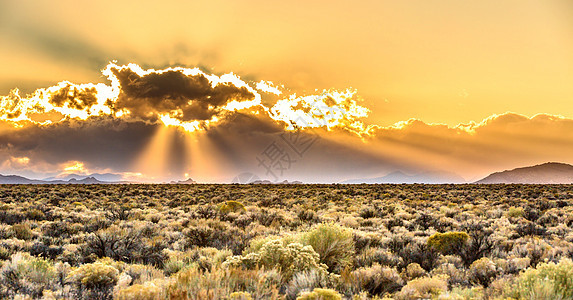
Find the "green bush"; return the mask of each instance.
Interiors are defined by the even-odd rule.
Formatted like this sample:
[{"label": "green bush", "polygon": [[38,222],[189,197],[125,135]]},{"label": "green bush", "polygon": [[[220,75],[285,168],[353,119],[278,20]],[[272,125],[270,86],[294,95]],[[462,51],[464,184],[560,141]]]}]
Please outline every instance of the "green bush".
[{"label": "green bush", "polygon": [[444,255],[453,254],[458,254],[469,238],[468,234],[464,232],[448,232],[444,233],[436,233],[429,237],[427,242],[429,246],[439,251]]},{"label": "green bush", "polygon": [[340,294],[334,290],[330,289],[326,289],[316,288],[311,292],[307,292],[303,293],[298,297],[295,299],[300,300],[341,300],[342,298]]},{"label": "green bush", "polygon": [[249,244],[243,252],[242,254],[245,255],[251,253],[255,253],[259,252],[263,245],[270,241],[277,240],[279,240],[285,245],[295,242],[299,241],[296,236],[290,235],[284,236],[268,235],[270,236],[259,237],[252,239]]},{"label": "green bush", "polygon": [[226,203],[222,204],[219,208],[220,212],[226,214],[232,212],[244,212],[246,211],[245,206],[241,203],[237,201],[227,201]]},{"label": "green bush", "polygon": [[67,279],[69,282],[73,283],[76,288],[76,292],[80,298],[95,299],[106,299],[110,297],[113,287],[117,282],[119,278],[119,271],[114,267],[101,262],[95,262],[97,263],[85,264],[71,271]]},{"label": "green bush", "polygon": [[118,281],[119,271],[115,268],[109,265],[99,262],[95,263],[87,264],[81,266],[74,270],[70,272],[68,278],[70,281],[89,288],[99,287],[106,286],[112,286]]},{"label": "green bush", "polygon": [[566,258],[561,260],[558,264],[552,262],[539,264],[535,269],[528,269],[520,274],[512,285],[508,286],[504,292],[505,296],[521,299],[573,299],[573,263],[570,259]]},{"label": "green bush", "polygon": [[229,300],[252,300],[251,294],[247,292],[234,292],[229,295]]},{"label": "green bush", "polygon": [[412,280],[407,283],[407,285],[402,288],[401,291],[396,294],[396,298],[399,299],[411,300],[418,299],[431,299],[435,298],[447,290],[447,277],[437,275],[433,277],[424,277]]},{"label": "green bush", "polygon": [[306,245],[310,245],[320,256],[320,263],[327,264],[329,272],[341,273],[346,268],[352,265],[355,252],[352,230],[335,224],[320,224],[310,231],[301,235],[301,242]]},{"label": "green bush", "polygon": [[266,242],[257,253],[250,253],[244,256],[235,256],[227,258],[224,264],[226,266],[244,267],[250,269],[257,267],[264,267],[267,269],[275,268],[280,271],[285,281],[290,280],[295,273],[315,269],[324,271],[327,267],[319,263],[319,255],[309,246],[304,246],[299,243],[291,243],[285,246],[280,238]]},{"label": "green bush", "polygon": [[510,207],[507,212],[507,216],[513,218],[518,218],[523,216],[524,214],[525,213],[523,208],[521,207]]},{"label": "green bush", "polygon": [[162,281],[148,281],[142,284],[135,284],[126,288],[119,290],[116,297],[117,300],[150,300],[161,299],[165,298],[165,289]]}]

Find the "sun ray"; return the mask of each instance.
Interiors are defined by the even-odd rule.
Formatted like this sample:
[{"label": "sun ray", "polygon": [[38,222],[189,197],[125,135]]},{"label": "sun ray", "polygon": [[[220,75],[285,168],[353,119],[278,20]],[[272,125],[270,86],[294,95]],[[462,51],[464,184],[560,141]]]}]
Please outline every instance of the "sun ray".
[{"label": "sun ray", "polygon": [[174,129],[166,126],[157,126],[157,130],[147,145],[141,153],[134,161],[132,169],[137,173],[141,173],[148,181],[155,181],[162,180],[166,173],[168,164],[169,142],[174,134]]}]

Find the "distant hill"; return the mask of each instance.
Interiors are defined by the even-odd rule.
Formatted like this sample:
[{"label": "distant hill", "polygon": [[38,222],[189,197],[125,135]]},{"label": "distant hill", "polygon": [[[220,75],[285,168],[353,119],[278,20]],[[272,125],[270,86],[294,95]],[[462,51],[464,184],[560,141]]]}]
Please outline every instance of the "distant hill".
[{"label": "distant hill", "polygon": [[249,182],[249,184],[302,184],[302,182],[300,181],[291,181],[289,182],[288,180],[273,182],[269,180],[257,180]]},{"label": "distant hill", "polygon": [[233,184],[300,184],[304,183],[300,181],[288,181],[288,180],[273,182],[269,180],[264,179],[266,180],[261,179],[256,175],[252,173],[248,172],[244,172],[244,173],[239,174],[235,177],[233,179],[231,182]]},{"label": "distant hill", "polygon": [[93,177],[99,181],[106,182],[118,182],[122,181],[122,175],[118,174],[108,173],[92,173],[94,174],[85,175],[73,174],[69,174],[62,176],[51,177],[43,179],[43,181],[69,181],[70,179],[81,180],[85,179],[89,177]]},{"label": "distant hill", "polygon": [[370,184],[400,184],[404,183],[408,184],[419,183],[431,184],[454,183],[464,183],[465,181],[463,178],[453,173],[445,172],[425,172],[413,175],[408,175],[400,171],[396,171],[381,177],[372,178],[352,179],[340,182],[344,184],[359,184],[363,183]]},{"label": "distant hill", "polygon": [[475,182],[478,183],[518,183],[541,184],[568,184],[573,183],[573,166],[562,163],[550,162],[539,165],[514,169],[493,173],[483,179]]},{"label": "distant hill", "polygon": [[509,184],[513,183],[530,184],[569,184],[573,183],[573,165],[566,164],[562,163],[551,162],[533,166],[519,168],[493,173],[486,177],[476,182],[481,184],[500,183],[504,183]]},{"label": "distant hill", "polygon": [[36,180],[27,178],[22,176],[12,175],[0,175],[0,184],[99,184],[118,183],[122,182],[113,182],[101,181],[93,177],[85,177],[80,179],[72,178],[68,180]]},{"label": "distant hill", "polygon": [[40,180],[35,180],[29,179],[25,177],[14,175],[1,175],[0,173],[0,184],[40,184],[44,182]]}]

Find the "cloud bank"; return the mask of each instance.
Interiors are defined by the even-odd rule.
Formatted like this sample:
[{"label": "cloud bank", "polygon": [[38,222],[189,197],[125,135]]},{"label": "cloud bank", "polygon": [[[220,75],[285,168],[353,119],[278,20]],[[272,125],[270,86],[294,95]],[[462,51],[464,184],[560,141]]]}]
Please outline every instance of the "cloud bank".
[{"label": "cloud bank", "polygon": [[267,153],[269,145],[283,145],[277,149],[285,160],[289,147],[285,134],[293,141],[315,140],[304,154],[291,150],[287,168],[281,171],[280,178],[316,182],[328,182],[382,175],[398,170],[414,173],[431,170],[444,170],[457,173],[468,179],[476,179],[492,171],[548,161],[573,162],[573,120],[558,116],[541,114],[530,117],[512,113],[494,115],[482,121],[452,126],[432,124],[413,119],[385,127],[364,122],[370,111],[362,106],[355,90],[326,90],[313,95],[295,95],[284,87],[265,80],[257,82],[246,81],[232,73],[220,75],[208,74],[196,68],[143,69],[135,64],[121,65],[110,63],[102,72],[110,84],[77,84],[65,81],[51,87],[38,89],[29,95],[22,96],[17,89],[0,99],[0,172],[39,175],[54,175],[66,171],[65,166],[80,164],[86,169],[132,175],[140,173],[141,168],[160,161],[165,174],[142,174],[151,178],[181,177],[184,173],[203,181],[227,181],[240,172],[258,173],[260,178],[268,178],[269,172],[259,158]]},{"label": "cloud bank", "polygon": [[232,73],[220,75],[207,74],[196,68],[168,68],[160,70],[150,69],[145,70],[135,64],[119,66],[111,62],[102,72],[111,84],[76,84],[65,81],[51,87],[37,90],[30,95],[23,97],[16,88],[8,95],[0,98],[0,120],[9,122],[16,127],[30,124],[47,125],[72,119],[83,120],[96,116],[109,116],[127,121],[141,121],[181,127],[188,131],[192,131],[209,128],[234,112],[257,114],[263,113],[282,124],[288,130],[320,127],[350,129],[358,134],[365,134],[366,127],[359,120],[367,116],[368,110],[359,105],[355,91],[324,91],[320,94],[299,97],[295,94],[286,95],[273,106],[269,107],[262,104],[261,99],[264,94],[282,94],[282,92],[270,82],[247,83]]}]

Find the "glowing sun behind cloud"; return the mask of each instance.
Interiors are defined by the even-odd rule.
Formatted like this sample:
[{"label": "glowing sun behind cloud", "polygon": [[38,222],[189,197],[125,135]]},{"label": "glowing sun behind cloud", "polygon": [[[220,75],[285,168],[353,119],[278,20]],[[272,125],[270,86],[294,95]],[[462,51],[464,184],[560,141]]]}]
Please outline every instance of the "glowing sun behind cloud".
[{"label": "glowing sun behind cloud", "polygon": [[76,161],[72,162],[71,162],[65,165],[64,166],[63,171],[64,169],[64,173],[78,173],[82,174],[87,173],[89,172],[85,169],[84,163]]}]

